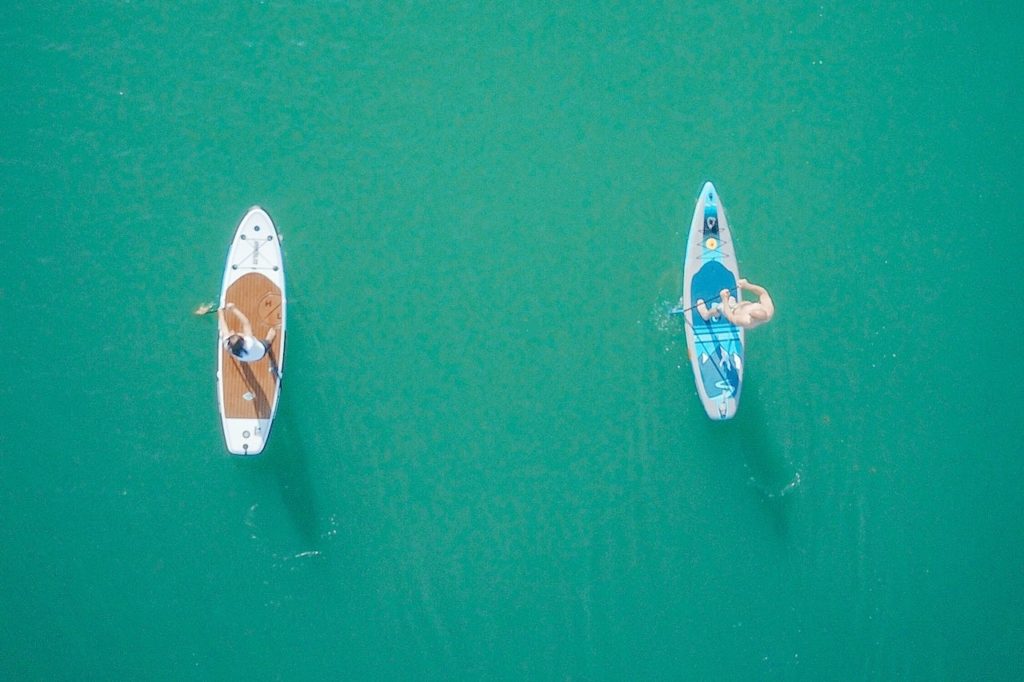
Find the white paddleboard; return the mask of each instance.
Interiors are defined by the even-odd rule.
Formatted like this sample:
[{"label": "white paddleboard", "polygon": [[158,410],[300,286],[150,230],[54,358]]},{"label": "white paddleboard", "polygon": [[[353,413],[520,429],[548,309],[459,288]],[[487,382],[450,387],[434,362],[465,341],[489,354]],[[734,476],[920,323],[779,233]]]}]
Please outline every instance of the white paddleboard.
[{"label": "white paddleboard", "polygon": [[[236,229],[229,251],[223,279],[220,306],[232,303],[244,313],[253,327],[253,335],[260,340],[266,339],[271,328],[277,325],[277,333],[263,358],[254,362],[243,362],[232,356],[218,338],[217,351],[218,361],[217,380],[219,409],[226,446],[230,453],[240,455],[255,455],[262,452],[267,442],[278,406],[284,358],[286,313],[285,279],[280,236],[270,216],[261,208],[253,207],[245,215]],[[234,315],[227,311],[226,319],[232,330],[239,331],[240,324]]]}]

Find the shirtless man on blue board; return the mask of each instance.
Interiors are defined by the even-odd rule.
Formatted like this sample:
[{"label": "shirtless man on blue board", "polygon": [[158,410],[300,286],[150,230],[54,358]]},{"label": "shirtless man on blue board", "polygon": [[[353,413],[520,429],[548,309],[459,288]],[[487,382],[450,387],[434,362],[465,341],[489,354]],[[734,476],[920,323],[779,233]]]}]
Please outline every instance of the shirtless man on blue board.
[{"label": "shirtless man on blue board", "polygon": [[[696,307],[697,311],[704,320],[708,321],[721,314],[732,324],[747,329],[751,329],[766,323],[771,320],[775,312],[774,303],[766,289],[741,277],[738,281],[738,296],[733,300],[729,289],[723,289],[720,293],[720,303],[713,304],[709,309],[703,299],[698,299]],[[758,297],[758,301],[742,301],[742,290],[749,291]]]}]

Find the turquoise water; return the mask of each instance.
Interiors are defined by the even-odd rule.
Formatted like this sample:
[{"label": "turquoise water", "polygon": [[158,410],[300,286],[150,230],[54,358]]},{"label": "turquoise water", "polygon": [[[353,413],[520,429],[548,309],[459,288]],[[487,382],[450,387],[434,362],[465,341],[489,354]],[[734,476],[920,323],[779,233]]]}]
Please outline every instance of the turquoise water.
[{"label": "turquoise water", "polygon": [[[1024,555],[1022,551],[1020,318],[1007,306],[1022,292],[1014,264],[1022,255],[1022,5],[1008,2],[854,6],[799,2],[693,8],[667,3],[486,6],[471,4],[237,2],[176,7],[154,2],[98,2],[69,7],[10,2],[0,7],[0,93],[1,343],[7,354],[0,398],[1,541],[0,675],[8,679],[1020,679],[1024,671]],[[290,305],[284,393],[271,442],[261,459],[232,459],[223,452],[214,393],[214,322],[189,313],[217,293],[231,232],[250,204],[264,205],[284,233]],[[748,334],[746,388],[736,420],[711,424],[696,398],[678,320],[666,313],[679,294],[685,233],[700,185],[714,180],[729,214],[743,275],[770,288],[779,310],[773,323]]]}]

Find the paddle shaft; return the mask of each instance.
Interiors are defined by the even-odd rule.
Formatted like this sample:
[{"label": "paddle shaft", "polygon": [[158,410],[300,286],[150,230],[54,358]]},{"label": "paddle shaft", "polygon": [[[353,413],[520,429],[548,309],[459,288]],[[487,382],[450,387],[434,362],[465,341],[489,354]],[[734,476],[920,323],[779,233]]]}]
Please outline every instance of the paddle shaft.
[{"label": "paddle shaft", "polygon": [[[670,312],[670,314],[680,314],[692,310],[699,306],[695,305],[684,308],[673,308]],[[704,303],[713,302],[721,298],[720,292],[719,294],[706,300]],[[739,284],[737,286],[729,289],[730,292],[735,291],[738,298],[739,294]]]}]

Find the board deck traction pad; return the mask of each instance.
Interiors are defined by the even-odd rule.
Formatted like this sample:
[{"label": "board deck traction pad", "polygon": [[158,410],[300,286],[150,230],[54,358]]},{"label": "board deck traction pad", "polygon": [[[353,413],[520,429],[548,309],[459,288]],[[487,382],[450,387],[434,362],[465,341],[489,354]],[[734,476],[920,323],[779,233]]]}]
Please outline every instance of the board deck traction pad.
[{"label": "board deck traction pad", "polygon": [[260,454],[266,445],[278,404],[283,363],[285,331],[285,301],[283,265],[279,235],[269,215],[258,207],[252,207],[239,224],[230,247],[221,296],[221,307],[228,302],[235,303],[248,318],[258,339],[265,340],[271,328],[278,325],[278,331],[265,356],[256,362],[246,363],[236,359],[218,342],[218,397],[225,442],[231,454],[250,455]]},{"label": "board deck traction pad", "polygon": [[691,361],[699,396],[709,417],[718,420],[731,418],[736,412],[742,386],[743,360],[743,329],[731,324],[723,315],[706,322],[696,311],[697,300],[718,301],[721,289],[730,289],[734,294],[738,275],[737,266],[727,222],[722,230],[724,211],[719,212],[720,207],[716,191],[712,183],[706,183],[698,200],[698,207],[703,199],[702,221],[699,232],[691,225],[684,271],[692,269],[691,256],[697,256],[701,265],[690,277],[686,316],[690,324],[687,334],[692,336],[692,356]]}]

